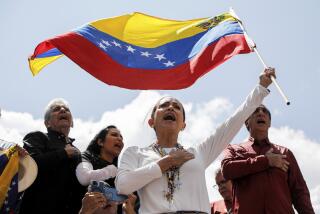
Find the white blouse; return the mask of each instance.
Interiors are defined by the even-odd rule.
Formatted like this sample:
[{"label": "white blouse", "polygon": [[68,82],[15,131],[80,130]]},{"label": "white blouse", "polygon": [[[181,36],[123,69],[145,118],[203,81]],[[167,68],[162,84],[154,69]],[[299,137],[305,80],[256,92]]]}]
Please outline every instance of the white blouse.
[{"label": "white blouse", "polygon": [[76,176],[80,184],[84,186],[88,186],[89,185],[91,181],[95,180],[96,181],[103,181],[116,176],[117,171],[117,167],[113,165],[109,165],[103,168],[95,170],[93,170],[93,167],[91,163],[86,161],[82,161],[84,162],[79,163],[76,169]]},{"label": "white blouse", "polygon": [[208,137],[205,141],[186,149],[190,152],[194,154],[195,158],[184,163],[180,168],[180,177],[181,187],[175,190],[172,203],[168,202],[164,196],[165,191],[167,191],[167,180],[166,175],[162,173],[157,161],[162,157],[153,150],[151,146],[144,148],[130,147],[125,150],[119,161],[117,178],[116,179],[116,187],[121,194],[129,194],[137,190],[140,198],[140,208],[139,213],[145,214],[158,213],[173,212],[181,210],[200,211],[210,213],[210,206],[208,194],[206,186],[205,173],[206,168],[210,165],[232,140],[247,119],[261,103],[264,97],[268,95],[269,91],[259,84],[248,96],[243,104],[236,110],[234,114],[230,117],[214,131],[212,135]]}]

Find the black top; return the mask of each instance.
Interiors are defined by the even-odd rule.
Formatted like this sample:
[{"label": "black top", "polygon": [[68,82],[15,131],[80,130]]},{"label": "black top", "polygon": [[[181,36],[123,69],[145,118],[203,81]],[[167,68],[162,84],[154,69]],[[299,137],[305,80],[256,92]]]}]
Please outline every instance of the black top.
[{"label": "black top", "polygon": [[[100,169],[112,164],[116,166],[117,166],[118,158],[119,157],[114,158],[113,162],[111,163],[101,158],[100,155],[92,153],[91,151],[87,150],[86,151],[82,153],[82,161],[85,162],[90,162],[92,165],[94,170]],[[114,184],[115,178],[110,178],[106,180],[103,180],[110,185],[110,186],[115,187],[115,182]],[[138,197],[136,201],[135,208],[137,214],[140,206],[139,198],[136,192],[134,194]],[[118,205],[117,213],[120,214],[122,214],[122,204]],[[85,194],[86,190],[82,193]]]},{"label": "black top", "polygon": [[81,155],[76,155],[71,158],[69,158],[64,148],[68,144],[72,145],[73,139],[67,138],[62,134],[49,129],[47,134],[38,131],[27,134],[24,138],[24,147],[34,159],[38,166],[38,174],[35,181],[25,192],[20,210],[20,213],[32,214],[39,213],[47,213],[49,214],[66,213],[70,214],[79,212],[81,205],[81,194],[79,191],[79,184],[76,177],[75,172],[76,167],[81,160]]},{"label": "black top", "polygon": [[[93,170],[101,169],[107,166],[112,164],[116,166],[117,166],[117,158],[114,159],[113,163],[111,163],[101,158],[100,155],[96,154],[93,153],[87,150],[86,151],[82,153],[82,161],[91,163],[93,167]],[[115,187],[115,182],[114,184],[115,178],[110,178],[106,180],[103,180],[111,186],[111,187]],[[118,205],[117,213],[120,214],[122,214],[122,204]]]}]

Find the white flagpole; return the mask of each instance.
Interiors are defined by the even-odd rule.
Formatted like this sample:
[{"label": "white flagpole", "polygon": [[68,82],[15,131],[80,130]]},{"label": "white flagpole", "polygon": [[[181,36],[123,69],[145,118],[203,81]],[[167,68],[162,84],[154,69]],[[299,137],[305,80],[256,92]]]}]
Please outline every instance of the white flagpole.
[{"label": "white flagpole", "polygon": [[[258,51],[255,44],[252,40],[248,35],[245,30],[241,22],[239,22],[240,26],[243,31],[247,41],[251,47],[257,55],[264,68],[268,68],[268,67],[265,63]],[[271,79],[274,84],[278,90],[280,94],[283,98],[287,105],[290,105],[290,102],[284,93],[274,77],[272,76],[271,75]],[[241,19],[236,15],[235,11],[231,8],[230,9],[230,13],[239,20],[241,21]]]}]

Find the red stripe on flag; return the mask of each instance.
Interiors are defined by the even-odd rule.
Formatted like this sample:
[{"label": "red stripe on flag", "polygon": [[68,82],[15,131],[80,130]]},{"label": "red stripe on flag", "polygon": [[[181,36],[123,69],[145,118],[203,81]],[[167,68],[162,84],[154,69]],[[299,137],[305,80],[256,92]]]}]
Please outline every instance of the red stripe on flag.
[{"label": "red stripe on flag", "polygon": [[162,70],[138,69],[125,67],[115,61],[96,46],[82,36],[75,33],[68,33],[48,41],[77,64],[96,78],[108,84],[130,89],[159,89],[163,90],[176,89],[180,89],[188,87],[194,83],[199,78],[231,57],[237,54],[251,52],[246,42],[243,34],[236,34],[225,36],[209,46],[203,51],[186,63],[170,69]]},{"label": "red stripe on flag", "polygon": [[40,43],[35,49],[34,53],[28,58],[32,60],[33,59],[38,55],[42,54],[51,49],[55,48],[55,46],[48,41],[43,41],[45,42]]}]

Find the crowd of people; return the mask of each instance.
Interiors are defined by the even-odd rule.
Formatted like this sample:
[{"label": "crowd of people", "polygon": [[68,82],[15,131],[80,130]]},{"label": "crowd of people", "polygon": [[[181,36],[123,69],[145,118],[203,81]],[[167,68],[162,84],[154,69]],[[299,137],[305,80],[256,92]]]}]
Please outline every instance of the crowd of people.
[{"label": "crowd of people", "polygon": [[[115,213],[125,213],[129,214],[138,213],[146,214],[159,213],[237,213],[241,214],[288,213],[294,213],[292,206],[300,213],[314,213],[311,203],[308,189],[292,152],[288,149],[270,142],[268,138],[268,130],[271,124],[271,113],[262,103],[263,99],[270,93],[267,88],[271,83],[271,76],[275,76],[274,68],[268,68],[260,75],[258,84],[249,94],[245,100],[230,117],[208,136],[204,142],[199,142],[188,148],[178,141],[179,135],[186,127],[186,116],[184,108],[180,101],[172,97],[164,97],[156,103],[147,124],[155,131],[156,140],[146,147],[142,148],[135,146],[129,147],[122,151],[124,146],[122,134],[116,126],[108,126],[100,130],[88,145],[86,150],[82,154],[73,144],[74,140],[69,135],[70,130],[73,126],[73,118],[67,102],[62,99],[55,99],[50,102],[45,110],[44,123],[47,129],[46,133],[38,131],[27,134],[23,140],[23,154],[28,153],[36,162],[38,166],[38,174],[34,183],[25,191],[20,208],[20,213],[64,213],[68,214],[77,213],[85,214],[102,213],[108,214]],[[224,150],[224,157],[220,169],[216,171],[215,179],[223,200],[210,203],[205,178],[205,171]],[[91,181],[104,181],[112,187],[116,188],[118,193],[129,197],[120,203],[110,200],[103,193],[87,191]],[[250,137],[247,142],[238,144],[229,144],[241,128],[244,123],[247,127]],[[121,158],[117,157],[122,152]]]}]

